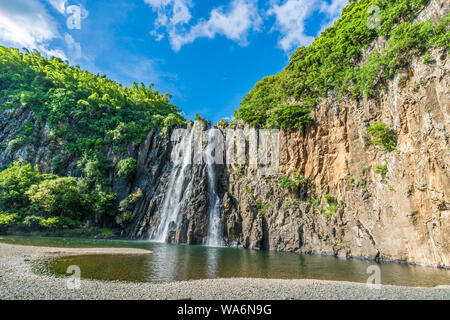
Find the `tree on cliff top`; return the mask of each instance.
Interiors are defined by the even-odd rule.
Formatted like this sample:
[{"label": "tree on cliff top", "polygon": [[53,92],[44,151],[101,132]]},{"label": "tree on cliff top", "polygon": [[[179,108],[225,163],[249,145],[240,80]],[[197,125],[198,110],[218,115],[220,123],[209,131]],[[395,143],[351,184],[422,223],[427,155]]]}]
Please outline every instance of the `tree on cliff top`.
[{"label": "tree on cliff top", "polygon": [[[272,127],[274,123],[271,118],[275,110],[278,126],[287,129],[300,128],[310,123],[310,117],[304,117],[305,111],[292,116],[292,109],[282,107],[292,103],[312,113],[321,97],[325,97],[332,92],[340,98],[346,97],[358,99],[363,96],[372,97],[400,69],[406,66],[412,57],[424,54],[431,47],[441,47],[446,55],[450,46],[450,31],[449,14],[443,17],[437,26],[430,21],[413,24],[412,22],[422,8],[430,2],[428,0],[360,0],[351,2],[343,11],[340,19],[332,26],[328,28],[308,47],[300,47],[292,55],[286,68],[278,74],[264,78],[245,96],[235,114],[235,119],[241,119],[255,127]],[[384,37],[387,41],[387,47],[381,51],[376,50],[368,57],[365,65],[360,66],[362,55],[369,45],[379,37]],[[377,29],[367,26],[374,12],[369,8],[374,5],[380,9],[380,24]]]}]

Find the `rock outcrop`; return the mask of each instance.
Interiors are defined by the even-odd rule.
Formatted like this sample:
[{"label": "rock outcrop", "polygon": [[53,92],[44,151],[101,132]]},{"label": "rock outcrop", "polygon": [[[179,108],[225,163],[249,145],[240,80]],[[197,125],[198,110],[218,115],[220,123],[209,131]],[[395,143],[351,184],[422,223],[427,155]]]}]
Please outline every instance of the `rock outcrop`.
[{"label": "rock outcrop", "polygon": [[[450,267],[450,241],[449,110],[449,65],[447,60],[442,60],[438,53],[433,53],[433,65],[425,65],[417,58],[411,65],[410,74],[400,74],[378,98],[359,102],[351,101],[337,105],[330,98],[316,111],[317,124],[302,131],[282,132],[280,139],[280,173],[287,175],[298,169],[308,181],[294,193],[280,187],[276,177],[257,177],[250,169],[242,176],[236,173],[230,174],[224,185],[225,194],[222,204],[224,227],[230,242],[246,247],[277,250],[396,260],[438,266]],[[366,128],[376,122],[390,124],[395,131],[398,139],[396,150],[390,152],[371,144]],[[324,194],[332,195],[337,208],[336,212],[330,213]],[[385,179],[375,172],[379,165],[387,167]],[[267,204],[263,212],[257,210],[257,201]]]}]

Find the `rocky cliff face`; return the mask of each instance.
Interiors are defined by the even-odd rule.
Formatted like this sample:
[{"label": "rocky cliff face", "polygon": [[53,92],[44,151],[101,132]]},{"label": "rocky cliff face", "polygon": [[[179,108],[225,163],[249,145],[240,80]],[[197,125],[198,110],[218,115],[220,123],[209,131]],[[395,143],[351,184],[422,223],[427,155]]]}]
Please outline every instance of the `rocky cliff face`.
[{"label": "rocky cliff face", "polygon": [[[78,157],[70,154],[58,139],[53,137],[47,124],[36,119],[32,110],[25,108],[13,108],[0,113],[0,167],[8,166],[12,161],[20,159],[38,166],[41,173],[51,173],[53,160],[56,155],[60,156],[61,162],[61,169],[56,173],[63,176],[75,176],[80,174],[77,170]],[[102,152],[106,159],[116,168],[120,159],[131,157],[137,160],[136,171],[132,177],[125,181],[118,176],[116,169],[111,170],[108,178],[119,201],[131,194],[136,193],[142,194],[145,199],[154,198],[156,202],[155,190],[164,181],[163,176],[170,168],[170,140],[166,138],[170,133],[164,134],[157,128],[148,133],[145,139],[140,144],[130,143],[125,150],[118,152],[111,147],[105,147]],[[22,136],[22,129],[28,125],[34,126],[33,135],[27,138],[32,140],[21,146],[12,149],[8,144],[15,139]],[[140,220],[144,211],[142,207],[143,203],[139,202],[139,206],[134,209],[135,214]],[[111,221],[103,221],[107,224],[114,223]]]},{"label": "rocky cliff face", "polygon": [[[433,65],[425,65],[418,59],[412,63],[409,73],[399,75],[377,99],[358,102],[350,101],[337,105],[329,98],[316,112],[317,125],[300,132],[282,132],[280,139],[280,172],[286,174],[299,170],[308,179],[299,192],[294,193],[281,188],[276,178],[257,178],[248,170],[243,177],[232,173],[224,184],[223,213],[224,226],[229,240],[245,247],[386,259],[442,266],[450,266],[449,141],[449,65],[447,60],[442,60],[439,54],[433,53]],[[398,136],[397,149],[391,152],[385,151],[372,145],[367,134],[367,127],[376,122],[390,123]],[[337,206],[336,212],[331,215],[324,194],[331,194]],[[386,165],[387,173],[384,179],[375,172],[378,165]],[[257,201],[267,204],[263,212],[257,210]]]}]

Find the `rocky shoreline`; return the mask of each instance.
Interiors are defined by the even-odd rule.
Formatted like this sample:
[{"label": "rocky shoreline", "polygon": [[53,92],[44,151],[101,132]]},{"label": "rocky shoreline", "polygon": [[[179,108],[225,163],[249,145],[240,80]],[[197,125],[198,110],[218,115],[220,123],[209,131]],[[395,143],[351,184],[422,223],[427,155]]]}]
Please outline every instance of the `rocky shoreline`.
[{"label": "rocky shoreline", "polygon": [[347,282],[300,279],[290,280],[268,279],[253,279],[235,278],[172,282],[168,283],[143,283],[108,281],[86,280],[82,279],[80,289],[68,289],[66,279],[51,276],[34,274],[31,270],[31,262],[37,259],[52,256],[84,254],[152,254],[148,250],[121,248],[58,248],[15,245],[0,243],[0,299],[5,300],[18,299],[22,300],[63,299],[199,299],[300,299],[304,300],[319,299],[368,299],[372,300],[387,299],[437,299],[450,300],[450,286],[442,286],[429,288],[394,286],[383,285],[378,289],[370,288],[366,284]]}]

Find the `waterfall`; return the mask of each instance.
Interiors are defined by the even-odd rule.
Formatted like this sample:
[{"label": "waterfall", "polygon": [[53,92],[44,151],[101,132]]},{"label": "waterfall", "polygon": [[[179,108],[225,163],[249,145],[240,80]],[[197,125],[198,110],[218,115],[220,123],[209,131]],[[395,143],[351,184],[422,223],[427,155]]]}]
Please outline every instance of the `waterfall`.
[{"label": "waterfall", "polygon": [[159,212],[160,219],[157,228],[153,228],[149,239],[157,242],[163,242],[167,241],[170,229],[176,229],[178,223],[180,210],[184,202],[190,195],[190,191],[192,187],[191,175],[192,167],[192,154],[194,134],[194,128],[191,128],[190,132],[186,132],[183,137],[177,148],[174,152],[182,152],[182,159],[181,164],[175,162],[169,178],[168,189],[162,206]]},{"label": "waterfall", "polygon": [[209,224],[206,244],[209,246],[224,246],[223,242],[221,226],[220,199],[217,193],[216,170],[216,162],[215,153],[213,156],[213,149],[216,153],[219,141],[215,140],[215,135],[214,137],[215,130],[208,130],[207,132],[208,144],[205,153],[205,157],[207,173],[208,183],[209,218]]},{"label": "waterfall", "polygon": [[[176,155],[179,160],[174,163],[169,176],[165,197],[162,204],[157,212],[157,218],[156,223],[152,228],[150,232],[150,240],[157,242],[167,242],[170,237],[170,233],[178,228],[181,217],[181,211],[183,206],[192,194],[193,187],[193,157],[199,154],[194,154],[194,143],[202,145],[201,140],[196,140],[198,135],[194,132],[201,128],[194,125],[190,130],[185,132],[181,138],[180,142],[174,144],[173,155]],[[224,245],[222,234],[220,204],[220,199],[217,193],[216,164],[216,154],[218,145],[223,141],[218,141],[215,135],[218,129],[206,131],[207,143],[207,147],[203,155],[206,163],[205,169],[207,178],[208,220],[207,234],[203,236],[203,243],[209,246],[219,247]]]}]

